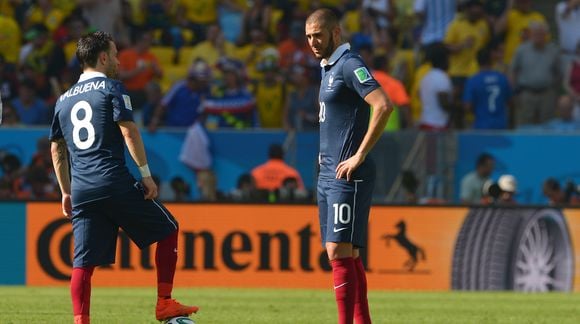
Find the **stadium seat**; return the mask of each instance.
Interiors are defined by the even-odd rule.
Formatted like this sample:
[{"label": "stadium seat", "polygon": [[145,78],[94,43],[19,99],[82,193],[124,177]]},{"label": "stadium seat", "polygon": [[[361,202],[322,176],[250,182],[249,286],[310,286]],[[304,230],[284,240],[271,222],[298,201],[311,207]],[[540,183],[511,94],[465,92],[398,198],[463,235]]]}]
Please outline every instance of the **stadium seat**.
[{"label": "stadium seat", "polygon": [[175,82],[179,81],[185,78],[187,74],[187,66],[181,65],[170,65],[168,66],[164,66],[163,71],[163,76],[160,83],[163,93],[167,92]]},{"label": "stadium seat", "polygon": [[157,58],[158,60],[160,65],[165,69],[170,66],[174,65],[174,50],[172,47],[160,46],[153,46],[150,50]]}]

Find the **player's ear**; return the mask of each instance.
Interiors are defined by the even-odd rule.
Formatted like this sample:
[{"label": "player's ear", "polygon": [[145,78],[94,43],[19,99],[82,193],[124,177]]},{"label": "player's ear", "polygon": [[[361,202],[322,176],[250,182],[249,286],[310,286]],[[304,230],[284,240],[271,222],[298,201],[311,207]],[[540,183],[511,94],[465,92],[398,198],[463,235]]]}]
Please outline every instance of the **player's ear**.
[{"label": "player's ear", "polygon": [[105,65],[108,58],[108,53],[104,51],[103,51],[99,53],[98,63],[102,64],[100,65]]}]

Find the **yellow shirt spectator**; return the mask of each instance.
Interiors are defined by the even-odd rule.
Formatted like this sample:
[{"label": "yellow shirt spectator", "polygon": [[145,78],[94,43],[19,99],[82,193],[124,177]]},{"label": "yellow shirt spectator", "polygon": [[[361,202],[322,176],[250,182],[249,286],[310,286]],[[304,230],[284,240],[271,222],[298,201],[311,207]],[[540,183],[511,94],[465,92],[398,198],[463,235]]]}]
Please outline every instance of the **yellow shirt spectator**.
[{"label": "yellow shirt spectator", "polygon": [[526,39],[529,25],[533,22],[541,22],[547,24],[545,17],[537,11],[523,12],[512,8],[508,13],[507,20],[506,41],[504,61],[506,64],[510,64],[513,56],[519,45]]},{"label": "yellow shirt spectator", "polygon": [[462,17],[463,18],[457,18],[449,25],[445,39],[445,43],[452,46],[461,46],[461,44],[469,44],[450,55],[449,62],[449,68],[448,72],[451,77],[468,77],[478,72],[477,52],[486,45],[490,38],[490,31],[488,25],[484,19],[480,19],[474,22]]},{"label": "yellow shirt spectator", "polygon": [[0,15],[3,15],[9,17],[14,17],[14,15],[15,11],[14,10],[16,5],[21,3],[23,1],[21,0],[0,0]]},{"label": "yellow shirt spectator", "polygon": [[30,26],[41,23],[43,24],[52,32],[58,28],[64,18],[64,14],[60,9],[53,7],[47,12],[43,11],[43,9],[36,5],[32,7],[29,15],[27,18],[27,25]]},{"label": "yellow shirt spectator", "polygon": [[65,17],[67,16],[76,8],[77,2],[76,0],[52,0],[52,5],[56,8],[60,9]]},{"label": "yellow shirt spectator", "polygon": [[183,12],[186,19],[193,23],[198,24],[208,24],[213,23],[217,21],[218,13],[218,0],[179,0],[179,7],[185,12]]},{"label": "yellow shirt spectator", "polygon": [[268,85],[264,82],[259,82],[256,87],[255,95],[260,125],[263,128],[282,128],[283,111],[285,100],[285,92],[284,85],[280,82],[276,82]]},{"label": "yellow shirt spectator", "polygon": [[6,62],[16,64],[18,60],[20,50],[21,42],[20,43],[21,36],[21,32],[19,27],[15,20],[11,17],[5,16],[0,15],[0,52],[5,58]]},{"label": "yellow shirt spectator", "polygon": [[411,99],[410,103],[411,109],[412,120],[420,120],[422,109],[421,101],[419,94],[420,85],[421,81],[426,74],[430,71],[432,67],[430,63],[427,62],[422,64],[417,68],[414,76],[414,80],[411,89]]},{"label": "yellow shirt spectator", "polygon": [[223,49],[220,49],[214,45],[213,40],[209,39],[196,44],[193,49],[189,58],[188,62],[193,62],[197,58],[201,58],[210,66],[214,69],[217,62],[220,57],[225,56],[229,57],[233,56],[236,50],[235,46],[230,42],[223,40]]},{"label": "yellow shirt spectator", "polygon": [[258,62],[262,61],[269,53],[278,53],[277,48],[270,44],[266,43],[261,44],[257,45],[251,43],[247,45],[236,49],[233,57],[241,61],[245,64],[249,78],[253,80],[259,79],[262,73],[256,69]]}]

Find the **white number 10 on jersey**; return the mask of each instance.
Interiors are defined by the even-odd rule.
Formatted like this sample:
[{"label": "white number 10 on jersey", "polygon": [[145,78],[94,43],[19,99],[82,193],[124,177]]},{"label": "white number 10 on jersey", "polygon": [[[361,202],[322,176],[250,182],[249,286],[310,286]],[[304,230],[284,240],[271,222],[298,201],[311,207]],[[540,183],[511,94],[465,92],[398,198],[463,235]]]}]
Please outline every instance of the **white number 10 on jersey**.
[{"label": "white number 10 on jersey", "polygon": [[326,114],[325,107],[325,103],[323,102],[319,102],[320,107],[319,114],[319,122],[321,123],[325,121],[325,112]]}]

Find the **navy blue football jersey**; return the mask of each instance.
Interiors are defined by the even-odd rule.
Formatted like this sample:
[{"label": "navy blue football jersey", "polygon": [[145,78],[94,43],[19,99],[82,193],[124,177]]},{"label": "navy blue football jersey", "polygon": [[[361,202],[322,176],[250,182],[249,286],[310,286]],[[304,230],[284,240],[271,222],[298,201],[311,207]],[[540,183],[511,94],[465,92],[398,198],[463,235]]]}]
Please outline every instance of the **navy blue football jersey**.
[{"label": "navy blue football jersey", "polygon": [[103,73],[91,72],[82,74],[78,83],[74,85],[60,97],[57,101],[49,138],[54,141],[63,137],[66,142],[71,162],[71,197],[73,206],[108,197],[125,192],[133,186],[134,180],[125,164],[124,145],[124,140],[117,122],[133,120],[131,102],[121,82],[107,78]]},{"label": "navy blue football jersey", "polygon": [[[353,156],[356,153],[367,131],[370,115],[370,108],[364,99],[367,94],[380,87],[359,55],[351,52],[349,43],[345,43],[337,48],[325,64],[321,62],[322,70],[322,78],[319,95],[320,149],[320,178],[335,178],[337,164]],[[374,171],[371,161],[367,159],[354,171],[353,179],[362,179],[370,177]]]}]

